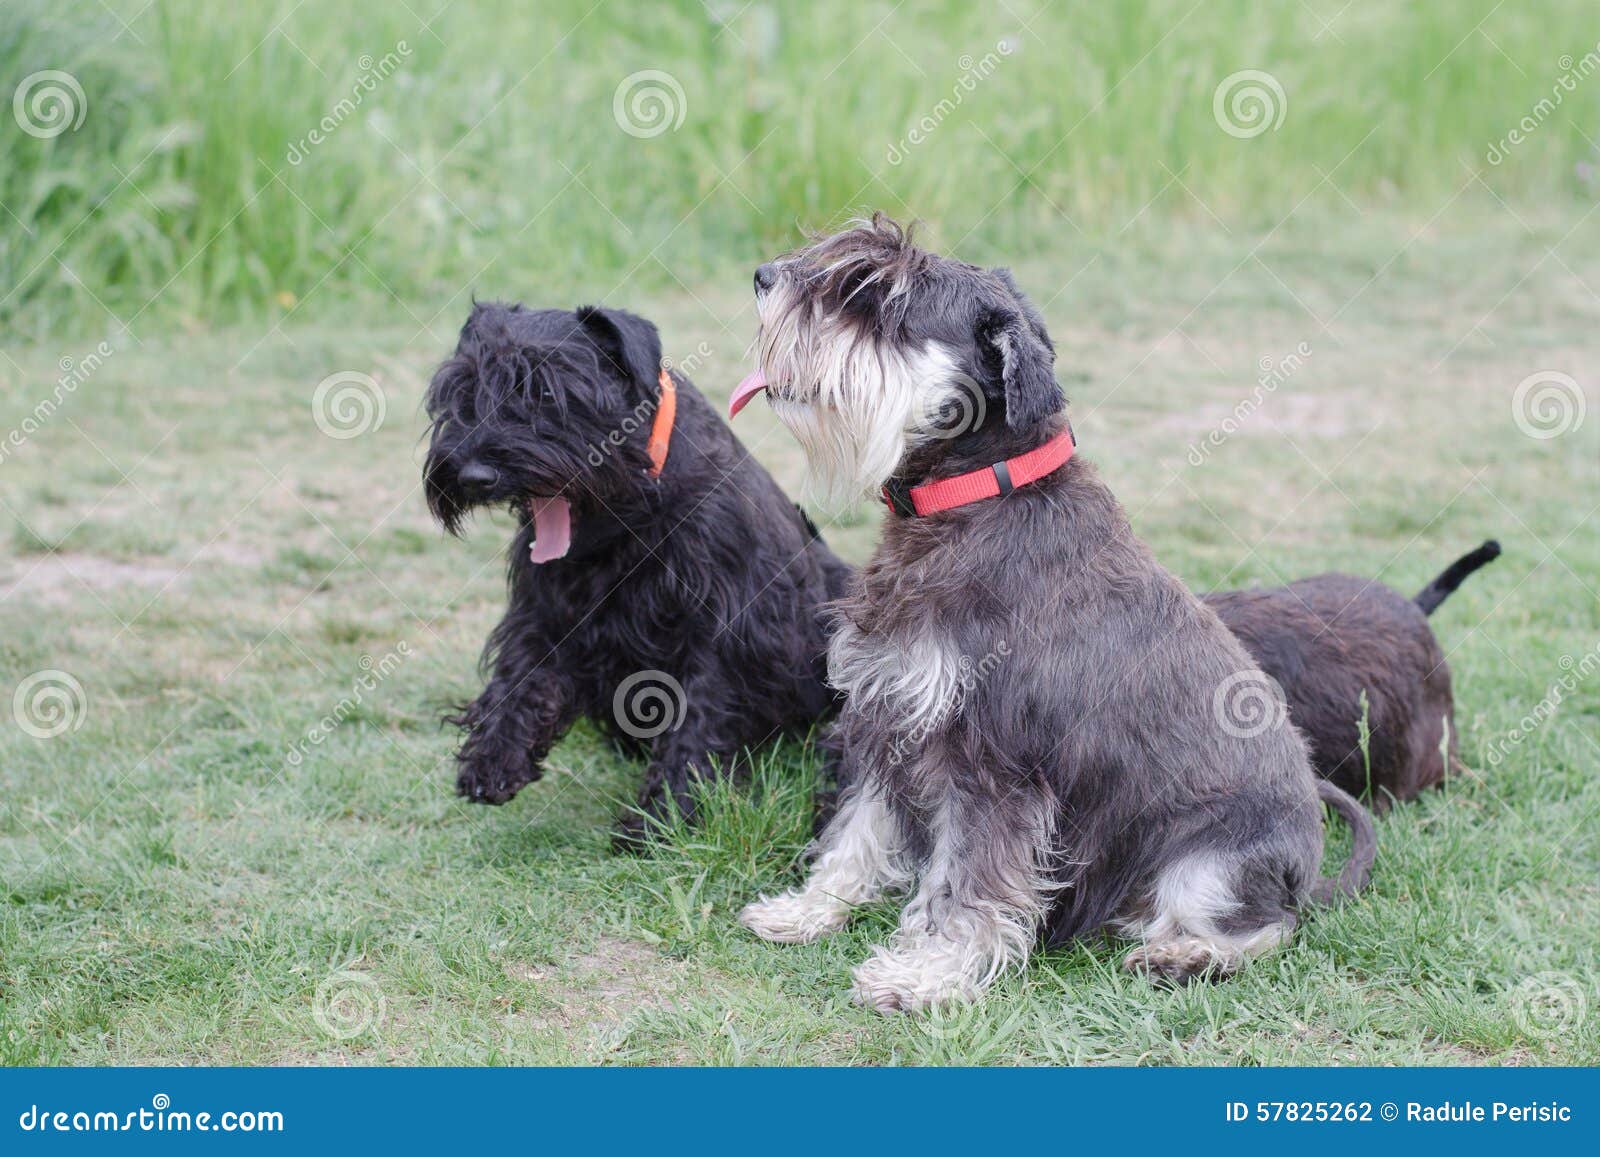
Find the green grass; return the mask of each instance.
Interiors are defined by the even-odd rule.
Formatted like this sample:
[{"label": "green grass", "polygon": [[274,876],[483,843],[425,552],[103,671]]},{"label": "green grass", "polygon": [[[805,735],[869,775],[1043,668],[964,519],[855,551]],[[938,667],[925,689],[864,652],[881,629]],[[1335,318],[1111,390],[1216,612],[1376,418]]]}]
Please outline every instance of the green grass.
[{"label": "green grass", "polygon": [[[495,0],[442,6],[363,0],[329,13],[283,0],[12,0],[0,25],[0,94],[45,68],[70,72],[88,104],[81,127],[45,141],[0,127],[0,319],[34,328],[108,319],[141,335],[154,319],[322,315],[341,297],[375,298],[429,317],[439,297],[468,289],[559,297],[676,291],[793,242],[795,223],[820,227],[866,205],[927,218],[986,253],[1032,252],[1040,238],[1112,240],[1138,215],[1262,229],[1308,198],[1433,210],[1452,196],[1518,208],[1595,203],[1600,79],[1587,75],[1501,164],[1488,151],[1555,89],[1564,66],[1600,49],[1590,0],[1554,0],[1534,6],[1471,0],[1441,4],[1147,0],[986,5],[825,0],[813,4]],[[1248,140],[1221,131],[1212,110],[1222,80],[1247,69],[1269,72],[1284,93],[1281,127]],[[628,135],[612,117],[619,84],[645,69],[666,72],[681,91],[682,124],[651,138]],[[326,116],[336,123],[324,144],[298,148]],[[376,74],[358,107],[338,109],[365,75]],[[925,143],[901,147],[924,117],[934,125]]]},{"label": "green grass", "polygon": [[[442,294],[431,327],[390,306],[126,339],[44,425],[0,461],[0,696],[39,670],[67,671],[84,690],[76,731],[38,740],[0,708],[0,1051],[5,1062],[1457,1064],[1600,1064],[1600,777],[1600,680],[1589,678],[1491,768],[1487,757],[1599,638],[1600,402],[1593,389],[1600,219],[1559,205],[1515,216],[1458,200],[1422,229],[1439,204],[1360,212],[1334,199],[1267,233],[1150,217],[1113,243],[1065,240],[1018,250],[1018,278],[1046,308],[1080,439],[1164,562],[1196,587],[1268,583],[1331,567],[1381,577],[1408,592],[1490,534],[1507,552],[1448,601],[1433,620],[1453,666],[1465,775],[1382,820],[1375,888],[1358,902],[1308,921],[1292,945],[1226,984],[1163,992],[1119,971],[1119,946],[1099,942],[1041,956],[972,1009],[885,1019],[848,1003],[849,970],[893,925],[887,905],[820,945],[781,949],[752,939],[733,920],[742,902],[793,879],[816,762],[798,747],[766,753],[752,791],[715,794],[707,823],[634,860],[609,854],[606,829],[639,773],[582,728],[555,751],[547,778],[501,810],[457,802],[440,705],[474,693],[476,651],[502,607],[503,519],[482,520],[464,543],[444,539],[429,523],[417,488],[418,397],[465,307]],[[628,301],[661,323],[670,354],[705,348],[696,380],[722,399],[739,376],[749,332],[746,265],[731,261],[713,276]],[[1588,421],[1548,441],[1519,434],[1510,410],[1516,384],[1538,369],[1572,372],[1588,391]],[[310,412],[313,385],[338,369],[372,373],[388,398],[382,427],[346,441],[320,435]],[[0,397],[9,430],[87,344],[56,338],[3,346]],[[1252,392],[1261,358],[1281,359],[1303,339],[1313,355],[1198,467],[1187,451]],[[740,434],[791,490],[801,474],[792,442],[755,406]],[[878,515],[861,511],[826,532],[857,561],[871,551]],[[405,643],[409,656],[359,695],[353,682]],[[545,267],[521,271],[540,301]]]}]

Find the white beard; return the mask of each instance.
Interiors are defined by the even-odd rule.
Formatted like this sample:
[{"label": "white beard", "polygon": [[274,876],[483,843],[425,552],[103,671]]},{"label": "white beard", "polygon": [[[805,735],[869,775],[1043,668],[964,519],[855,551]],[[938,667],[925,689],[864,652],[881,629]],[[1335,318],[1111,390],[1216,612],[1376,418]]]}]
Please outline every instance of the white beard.
[{"label": "white beard", "polygon": [[787,282],[781,282],[762,300],[758,355],[772,410],[789,428],[808,457],[808,489],[830,505],[845,504],[878,491],[914,445],[941,434],[929,418],[952,395],[956,409],[971,412],[974,386],[957,371],[957,361],[949,350],[935,341],[911,350],[882,345],[831,319],[814,320],[808,307],[796,301]]}]

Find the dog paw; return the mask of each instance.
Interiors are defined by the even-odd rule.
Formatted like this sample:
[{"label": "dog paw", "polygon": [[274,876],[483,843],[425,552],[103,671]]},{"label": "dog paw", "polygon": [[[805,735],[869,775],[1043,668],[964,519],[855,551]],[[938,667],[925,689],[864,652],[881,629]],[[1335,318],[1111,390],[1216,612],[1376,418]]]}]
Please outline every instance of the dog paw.
[{"label": "dog paw", "polygon": [[521,788],[541,778],[539,767],[530,764],[519,768],[491,767],[476,763],[464,762],[459,766],[456,784],[457,794],[472,802],[491,805],[500,805],[512,800]]},{"label": "dog paw", "polygon": [[879,947],[871,957],[853,971],[853,999],[857,1003],[883,1013],[916,1011],[954,1002],[970,1002],[980,991],[960,969],[952,967],[945,954],[922,951],[899,951]]},{"label": "dog paw", "polygon": [[739,914],[739,921],[747,929],[766,940],[778,943],[796,944],[812,942],[843,928],[848,920],[850,906],[826,896],[808,895],[801,891],[791,891],[770,898],[764,897],[747,905]]},{"label": "dog paw", "polygon": [[1123,958],[1122,965],[1127,971],[1144,973],[1152,982],[1180,986],[1204,979],[1219,978],[1221,974],[1216,956],[1209,945],[1198,939],[1185,938],[1168,942],[1147,944],[1131,951]]}]

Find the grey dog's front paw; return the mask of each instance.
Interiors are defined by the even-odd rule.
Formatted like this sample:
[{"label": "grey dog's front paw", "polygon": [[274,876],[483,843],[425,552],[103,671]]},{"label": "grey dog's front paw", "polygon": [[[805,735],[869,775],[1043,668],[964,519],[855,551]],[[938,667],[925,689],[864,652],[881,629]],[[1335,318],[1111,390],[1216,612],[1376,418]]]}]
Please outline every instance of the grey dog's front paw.
[{"label": "grey dog's front paw", "polygon": [[798,944],[812,942],[843,928],[848,919],[849,906],[830,897],[813,895],[797,889],[770,898],[764,897],[747,905],[739,914],[739,923],[762,938],[775,943]]}]

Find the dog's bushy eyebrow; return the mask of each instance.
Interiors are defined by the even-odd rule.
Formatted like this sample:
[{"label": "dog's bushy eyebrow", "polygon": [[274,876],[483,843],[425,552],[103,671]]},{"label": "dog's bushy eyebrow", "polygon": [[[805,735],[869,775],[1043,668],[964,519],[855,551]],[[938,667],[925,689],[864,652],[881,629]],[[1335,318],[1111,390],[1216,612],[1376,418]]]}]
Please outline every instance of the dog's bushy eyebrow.
[{"label": "dog's bushy eyebrow", "polygon": [[906,227],[879,211],[870,218],[854,220],[844,231],[817,238],[793,255],[810,294],[829,309],[857,318],[870,315],[889,325],[902,320],[909,304],[908,291],[915,279],[929,269],[934,255],[915,244],[915,226]]},{"label": "dog's bushy eyebrow", "polygon": [[573,401],[570,383],[590,381],[598,375],[599,354],[586,340],[567,343],[528,343],[517,336],[503,318],[474,315],[479,324],[468,328],[454,355],[439,368],[430,386],[427,404],[432,413],[458,412],[469,405],[477,418],[487,402],[491,411],[500,403],[522,398],[537,406],[551,405],[564,420]]}]

